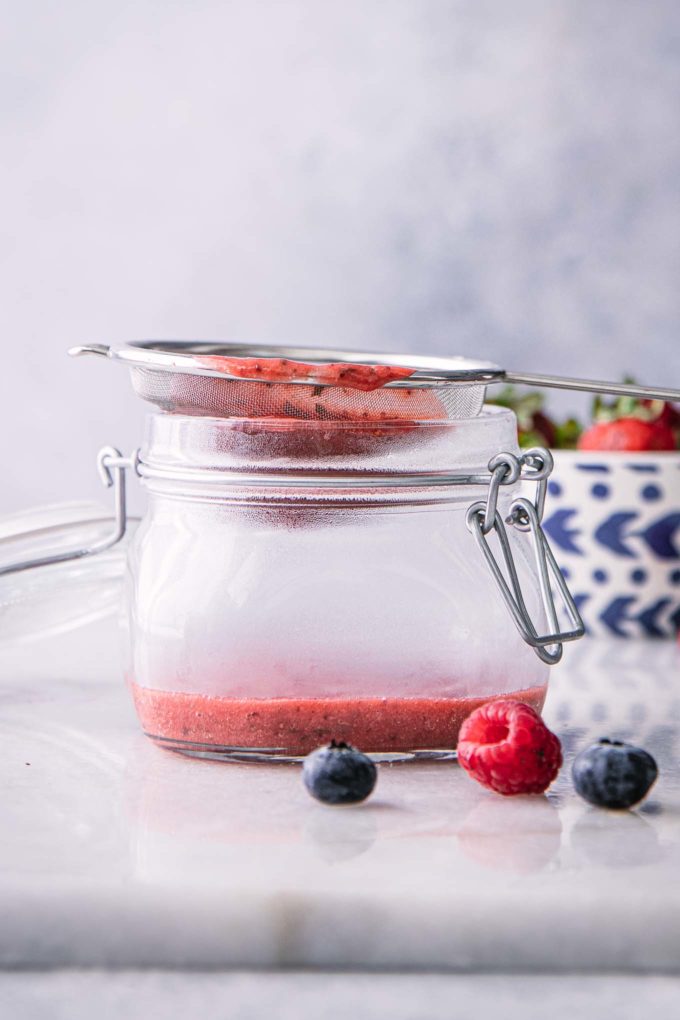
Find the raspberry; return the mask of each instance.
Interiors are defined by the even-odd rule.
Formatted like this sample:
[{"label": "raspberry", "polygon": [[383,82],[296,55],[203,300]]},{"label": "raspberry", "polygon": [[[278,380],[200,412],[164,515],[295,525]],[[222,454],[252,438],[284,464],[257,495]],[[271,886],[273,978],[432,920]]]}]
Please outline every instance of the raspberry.
[{"label": "raspberry", "polygon": [[458,762],[477,781],[503,795],[542,793],[555,778],[562,763],[561,746],[558,737],[547,728],[538,714],[528,705],[509,699],[489,702],[472,712],[461,727],[458,744]]}]

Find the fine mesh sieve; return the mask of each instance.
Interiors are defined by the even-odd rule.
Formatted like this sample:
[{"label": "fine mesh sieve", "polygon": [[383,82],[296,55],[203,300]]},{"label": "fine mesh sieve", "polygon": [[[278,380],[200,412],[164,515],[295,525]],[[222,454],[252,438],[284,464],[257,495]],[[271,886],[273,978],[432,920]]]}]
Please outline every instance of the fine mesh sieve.
[{"label": "fine mesh sieve", "polygon": [[130,368],[133,386],[140,398],[171,414],[227,418],[369,423],[463,419],[477,416],[482,409],[487,385],[504,382],[680,401],[680,391],[598,381],[506,372],[492,363],[456,357],[441,358],[215,342],[159,341],[136,341],[117,347],[93,344],[72,349],[71,354],[96,354],[125,363]]},{"label": "fine mesh sieve", "polygon": [[369,391],[331,385],[292,384],[224,379],[133,367],[131,373],[133,387],[138,396],[166,412],[188,415],[208,415],[214,417],[259,418],[288,418],[323,421],[359,421],[422,420],[475,417],[481,409],[484,398],[484,386],[449,387],[440,389],[381,388]]},{"label": "fine mesh sieve", "polygon": [[486,383],[498,373],[496,366],[459,359],[399,358],[359,353],[352,354],[272,347],[244,347],[239,345],[173,342],[143,342],[116,349],[78,349],[72,353],[102,353],[129,365],[134,391],[144,400],[168,413],[198,416],[356,422],[417,421],[476,417],[482,408]]}]

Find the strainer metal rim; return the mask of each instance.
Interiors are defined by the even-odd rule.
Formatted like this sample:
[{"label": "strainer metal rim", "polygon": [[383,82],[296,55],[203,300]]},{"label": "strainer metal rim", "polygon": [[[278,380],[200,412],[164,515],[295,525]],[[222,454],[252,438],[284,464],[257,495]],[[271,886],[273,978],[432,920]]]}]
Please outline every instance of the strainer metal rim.
[{"label": "strainer metal rim", "polygon": [[[382,388],[414,388],[459,385],[486,385],[504,380],[506,372],[493,362],[473,360],[459,356],[441,357],[303,347],[216,341],[156,340],[144,339],[110,347],[98,344],[84,345],[72,348],[69,353],[75,356],[88,353],[102,355],[134,367],[245,382],[263,382],[262,378],[238,375],[205,366],[199,359],[206,356],[222,356],[232,358],[280,358],[304,364],[317,364],[321,367],[337,364],[365,365],[412,370],[411,376],[386,382]],[[334,385],[325,377],[311,374],[303,377],[274,381],[296,385]]]}]

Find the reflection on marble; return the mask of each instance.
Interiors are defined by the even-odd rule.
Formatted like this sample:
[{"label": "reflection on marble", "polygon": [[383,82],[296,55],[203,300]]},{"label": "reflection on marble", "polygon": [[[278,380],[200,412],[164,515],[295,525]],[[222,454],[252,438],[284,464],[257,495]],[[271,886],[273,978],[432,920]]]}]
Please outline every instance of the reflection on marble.
[{"label": "reflection on marble", "polygon": [[[303,791],[298,768],[192,761],[154,747],[140,733],[120,677],[110,629],[98,624],[79,634],[36,643],[29,651],[0,645],[0,735],[3,761],[2,840],[0,847],[0,959],[5,965],[110,964],[491,968],[679,970],[680,931],[680,771],[677,760],[680,654],[672,643],[582,643],[554,673],[545,715],[563,739],[568,764],[546,796],[504,799],[480,788],[453,763],[383,765],[374,797],[362,806],[335,810],[316,803]],[[608,813],[589,808],[572,791],[568,765],[581,746],[603,734],[637,739],[658,757],[662,774],[648,802],[632,813]],[[594,916],[608,916],[611,924],[594,927]]]},{"label": "reflection on marble", "polygon": [[656,827],[637,812],[608,812],[586,807],[571,829],[570,844],[576,853],[576,858],[584,867],[591,866],[603,868],[627,868],[653,864],[663,859],[667,848],[660,841]]},{"label": "reflection on marble", "polygon": [[351,812],[339,810],[317,811],[311,812],[303,826],[304,837],[315,847],[320,859],[328,863],[338,863],[364,854],[373,846],[378,836],[378,827],[375,810],[358,809]]},{"label": "reflection on marble", "polygon": [[562,826],[559,811],[548,797],[499,798],[489,794],[464,819],[457,833],[458,844],[469,859],[486,867],[502,871],[526,874],[541,870],[556,859],[561,845]]}]

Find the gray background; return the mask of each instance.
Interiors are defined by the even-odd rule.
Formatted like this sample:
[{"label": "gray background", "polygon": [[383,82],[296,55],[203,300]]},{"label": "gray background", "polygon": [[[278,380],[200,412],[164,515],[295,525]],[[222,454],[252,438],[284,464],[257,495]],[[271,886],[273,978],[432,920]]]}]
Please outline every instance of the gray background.
[{"label": "gray background", "polygon": [[[680,4],[675,0],[140,0],[130,1],[1,2],[0,105],[3,214],[0,223],[2,484],[0,512],[60,499],[101,496],[92,460],[100,445],[113,442],[128,450],[138,444],[144,407],[131,395],[121,367],[65,357],[70,344],[147,337],[231,338],[484,355],[513,368],[622,376],[679,384],[677,330],[680,313]],[[576,397],[558,406],[583,406]]]}]

